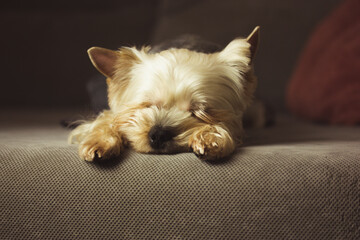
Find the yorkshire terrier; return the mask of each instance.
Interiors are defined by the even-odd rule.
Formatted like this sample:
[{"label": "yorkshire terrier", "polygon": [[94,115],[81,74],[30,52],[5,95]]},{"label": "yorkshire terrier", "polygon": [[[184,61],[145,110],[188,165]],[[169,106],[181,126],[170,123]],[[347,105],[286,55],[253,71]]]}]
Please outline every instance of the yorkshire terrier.
[{"label": "yorkshire terrier", "polygon": [[[232,41],[224,49],[205,51],[186,41],[180,41],[182,46],[170,46],[166,49],[145,47],[141,49],[123,47],[116,51],[95,47],[89,48],[88,53],[91,61],[97,70],[107,77],[108,97],[109,110],[105,110],[98,115],[96,119],[84,122],[73,130],[69,137],[69,142],[79,144],[79,157],[85,160],[104,159],[119,155],[126,145],[141,153],[174,153],[188,151],[193,151],[200,159],[209,160],[221,159],[230,155],[242,143],[244,114],[251,104],[257,83],[253,67],[253,61],[259,39],[259,26],[246,38],[238,38]],[[258,125],[264,123],[260,119]]]}]

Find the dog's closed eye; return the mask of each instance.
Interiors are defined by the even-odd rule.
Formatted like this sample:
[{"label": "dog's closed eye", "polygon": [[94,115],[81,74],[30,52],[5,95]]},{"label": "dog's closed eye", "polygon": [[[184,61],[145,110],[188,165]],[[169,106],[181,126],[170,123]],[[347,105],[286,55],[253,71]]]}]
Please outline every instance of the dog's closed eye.
[{"label": "dog's closed eye", "polygon": [[191,116],[196,118],[202,121],[207,122],[209,121],[208,110],[206,107],[201,105],[202,106],[197,106],[196,108],[192,108],[190,109],[191,115]]},{"label": "dog's closed eye", "polygon": [[196,118],[196,114],[195,111],[190,111],[192,117]]}]

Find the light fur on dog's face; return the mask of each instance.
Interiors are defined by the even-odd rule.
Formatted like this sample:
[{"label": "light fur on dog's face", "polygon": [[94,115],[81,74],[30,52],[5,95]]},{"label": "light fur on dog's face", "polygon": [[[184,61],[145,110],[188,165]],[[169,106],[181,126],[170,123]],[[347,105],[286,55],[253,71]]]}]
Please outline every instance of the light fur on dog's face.
[{"label": "light fur on dog's face", "polygon": [[[253,55],[252,45],[249,39],[236,39],[229,43],[225,49],[220,52],[208,54],[181,49],[171,49],[156,53],[149,53],[149,47],[138,50],[134,48],[122,48],[117,52],[99,48],[93,48],[88,51],[93,63],[98,70],[108,77],[108,100],[110,108],[111,128],[121,135],[122,142],[127,142],[135,151],[143,152],[172,153],[192,149],[195,153],[208,159],[216,159],[230,154],[237,144],[241,143],[243,113],[251,101],[256,85],[256,81],[251,63]],[[78,132],[89,131],[96,125],[89,125],[81,130],[74,130],[72,135],[81,143]],[[99,134],[106,132],[101,130]]]}]

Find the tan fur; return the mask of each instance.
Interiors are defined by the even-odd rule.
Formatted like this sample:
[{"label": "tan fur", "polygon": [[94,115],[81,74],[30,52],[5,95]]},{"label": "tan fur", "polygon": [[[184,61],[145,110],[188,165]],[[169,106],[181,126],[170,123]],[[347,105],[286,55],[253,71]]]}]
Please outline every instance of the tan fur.
[{"label": "tan fur", "polygon": [[121,132],[118,131],[118,127],[115,123],[115,115],[110,111],[104,111],[93,121],[89,121],[82,124],[72,131],[71,135],[69,137],[69,142],[79,143],[79,156],[83,159],[88,161],[92,161],[96,156],[100,158],[108,158],[115,155],[119,155],[122,147],[124,146],[124,141],[123,141]]},{"label": "tan fur", "polygon": [[[79,154],[81,158],[90,161],[96,157],[105,159],[120,154],[125,144],[140,152],[171,153],[191,150],[202,159],[213,160],[225,157],[231,154],[237,146],[242,143],[243,128],[242,123],[243,114],[251,103],[257,83],[253,70],[253,59],[256,47],[251,44],[258,43],[258,27],[247,39],[236,39],[231,42],[220,52],[209,54],[190,51],[186,49],[171,49],[153,54],[148,53],[149,47],[138,50],[134,48],[122,48],[116,51],[99,48],[93,48],[88,51],[94,66],[107,77],[109,110],[103,112],[95,120],[86,122],[79,126],[70,134],[69,141],[79,143]],[[154,126],[169,130],[172,139],[161,142],[161,148],[154,149],[149,135]]]},{"label": "tan fur", "polygon": [[232,153],[235,148],[235,144],[233,139],[228,130],[224,126],[218,125],[212,125],[208,124],[203,126],[196,129],[195,130],[190,138],[189,142],[189,146],[193,149],[194,153],[201,158],[208,160],[214,160],[225,157]]}]

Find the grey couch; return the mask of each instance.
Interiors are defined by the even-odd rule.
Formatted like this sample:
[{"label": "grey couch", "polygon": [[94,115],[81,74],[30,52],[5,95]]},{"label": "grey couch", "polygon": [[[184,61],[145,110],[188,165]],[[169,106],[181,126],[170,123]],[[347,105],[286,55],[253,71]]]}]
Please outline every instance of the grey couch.
[{"label": "grey couch", "polygon": [[[322,125],[306,122],[286,114],[283,98],[289,76],[304,42],[318,20],[336,4],[337,0],[297,1],[240,1],[234,0],[220,1],[165,1],[161,1],[160,16],[152,35],[152,41],[156,42],[185,32],[200,33],[203,37],[223,44],[239,35],[245,36],[256,25],[262,25],[261,43],[255,64],[259,80],[259,95],[276,109],[276,123],[272,127],[246,131],[245,144],[228,159],[214,163],[202,162],[192,152],[172,155],[145,155],[126,150],[119,157],[107,162],[90,163],[79,160],[76,146],[66,144],[69,131],[58,123],[64,119],[77,119],[83,110],[2,110],[0,116],[0,239],[250,239],[360,239],[360,128]],[[54,98],[60,101],[62,97],[70,102],[75,100],[66,95],[70,87],[78,84],[63,86]],[[49,87],[49,103],[57,87]],[[26,84],[26,96],[31,96],[31,84]],[[79,89],[75,88],[69,92],[76,97]],[[48,78],[41,80],[49,85],[53,84]],[[36,94],[41,94],[42,89],[37,88]],[[14,94],[6,93],[9,100]],[[68,75],[63,73],[55,79]],[[82,65],[87,61],[84,55]]]},{"label": "grey couch", "polygon": [[69,131],[58,124],[64,116],[76,116],[71,112],[7,112],[1,116],[0,141],[0,155],[1,169],[0,182],[1,226],[0,239],[360,239],[360,128],[332,127],[302,122],[286,115],[278,115],[276,125],[269,128],[247,131],[246,143],[230,158],[217,163],[210,163],[199,160],[192,152],[172,155],[146,155],[127,150],[120,157],[108,162],[90,163],[78,159],[76,146],[69,146],[66,141]]}]

